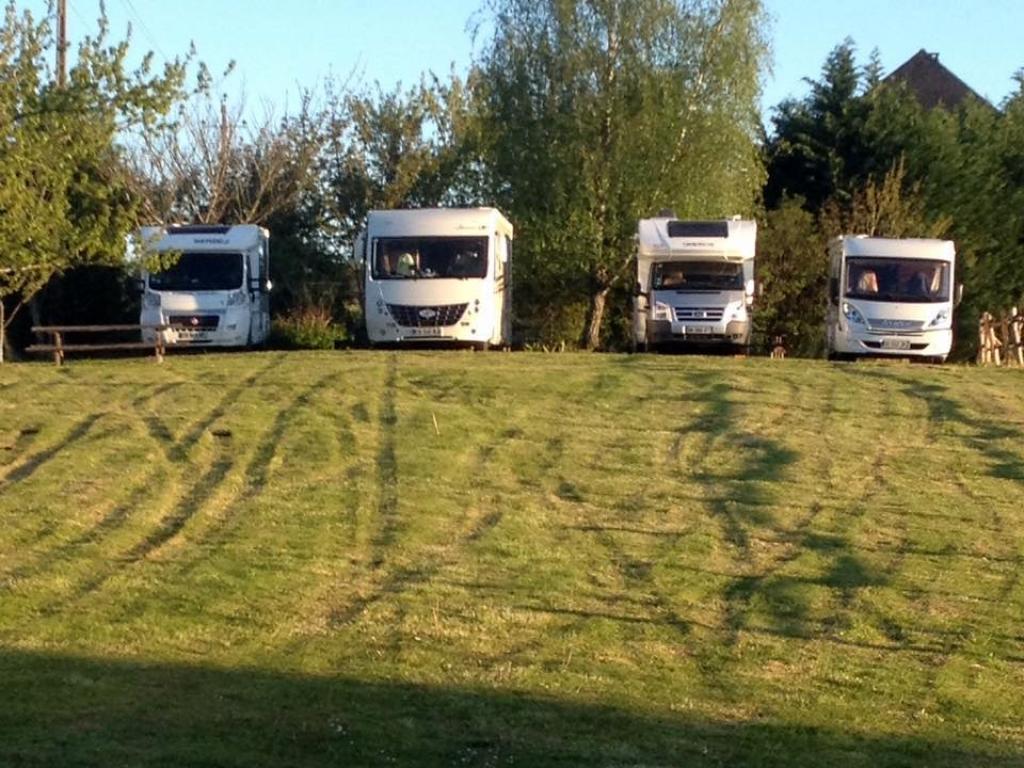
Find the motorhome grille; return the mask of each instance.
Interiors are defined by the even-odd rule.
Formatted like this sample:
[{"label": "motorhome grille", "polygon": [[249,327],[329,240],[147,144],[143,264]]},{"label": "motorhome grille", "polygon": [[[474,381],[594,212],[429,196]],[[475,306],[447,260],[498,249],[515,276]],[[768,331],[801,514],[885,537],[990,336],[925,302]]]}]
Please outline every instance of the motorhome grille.
[{"label": "motorhome grille", "polygon": [[214,330],[218,327],[219,319],[219,315],[170,315],[168,318],[169,324],[173,326],[182,326],[187,329],[208,330]]},{"label": "motorhome grille", "polygon": [[904,332],[911,332],[920,331],[924,325],[923,321],[895,319],[888,319],[868,318],[868,324],[871,329]]},{"label": "motorhome grille", "polygon": [[406,327],[438,327],[455,325],[461,318],[469,304],[463,303],[448,305],[406,305],[388,304],[388,310],[398,325]]},{"label": "motorhome grille", "polygon": [[676,321],[683,321],[696,320],[719,321],[723,318],[723,308],[719,307],[675,307]]}]

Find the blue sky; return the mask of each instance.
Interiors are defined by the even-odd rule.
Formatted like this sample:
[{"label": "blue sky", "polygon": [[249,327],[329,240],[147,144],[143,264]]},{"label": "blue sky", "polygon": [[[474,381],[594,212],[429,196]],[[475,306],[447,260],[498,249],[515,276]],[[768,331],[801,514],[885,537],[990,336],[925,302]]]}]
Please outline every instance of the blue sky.
[{"label": "blue sky", "polygon": [[[234,59],[237,68],[220,86],[234,98],[244,91],[248,109],[258,111],[266,103],[278,114],[295,105],[300,87],[314,86],[330,75],[343,80],[351,75],[368,84],[378,80],[388,89],[398,82],[413,84],[425,69],[445,74],[453,64],[462,72],[483,40],[474,41],[470,28],[483,0],[369,0],[106,0],[114,33],[121,34],[131,22],[136,48],[153,50],[159,58],[184,52],[193,41],[201,58],[217,73]],[[784,97],[806,93],[803,77],[816,77],[828,52],[847,35],[855,40],[863,61],[876,46],[888,72],[922,48],[940,53],[940,61],[981,94],[997,104],[1013,89],[1012,74],[1024,66],[1024,49],[1018,36],[1024,27],[1024,0],[765,0],[772,19],[773,71],[766,79],[763,103],[767,111]],[[85,29],[94,30],[99,0],[68,0],[72,40]],[[21,7],[46,9],[41,0],[18,0]]]}]

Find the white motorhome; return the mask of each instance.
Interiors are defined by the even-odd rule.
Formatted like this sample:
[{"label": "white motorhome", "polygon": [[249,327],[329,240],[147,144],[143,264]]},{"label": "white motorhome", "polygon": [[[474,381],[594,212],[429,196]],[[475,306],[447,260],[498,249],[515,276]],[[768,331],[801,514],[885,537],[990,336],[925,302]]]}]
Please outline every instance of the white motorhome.
[{"label": "white motorhome", "polygon": [[370,211],[366,229],[356,241],[357,255],[364,263],[364,302],[366,330],[370,344],[410,342],[466,343],[481,348],[510,343],[512,290],[511,282],[513,226],[498,210],[491,208],[465,209],[422,209]]},{"label": "white motorhome", "polygon": [[678,342],[690,345],[728,345],[743,348],[749,347],[751,331],[751,311],[755,295],[754,267],[756,238],[756,222],[737,218],[703,221],[681,221],[669,216],[642,220],[638,224],[637,281],[634,309],[634,333],[636,343],[645,349]]},{"label": "white motorhome", "polygon": [[[150,253],[172,252],[178,258],[167,270],[143,274],[141,325],[170,325],[175,327],[166,332],[168,343],[227,347],[260,344],[266,340],[270,327],[269,294],[269,232],[256,225],[190,225],[163,227],[144,227],[138,233],[135,247]],[[145,341],[153,340],[153,331],[145,331],[143,335]]]},{"label": "white motorhome", "polygon": [[856,356],[912,356],[943,362],[950,352],[953,334],[952,327],[954,305],[959,301],[961,287],[954,287],[955,247],[951,241],[928,239],[892,239],[844,234],[829,243],[830,279],[827,318],[827,340],[829,356],[835,359]]}]

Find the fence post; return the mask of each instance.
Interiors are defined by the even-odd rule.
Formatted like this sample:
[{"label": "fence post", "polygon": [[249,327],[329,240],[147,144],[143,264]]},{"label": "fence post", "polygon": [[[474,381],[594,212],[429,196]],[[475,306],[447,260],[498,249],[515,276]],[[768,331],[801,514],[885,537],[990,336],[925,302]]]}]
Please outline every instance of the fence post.
[{"label": "fence post", "polygon": [[1007,366],[1013,365],[1011,356],[1013,348],[1010,332],[1008,313],[1004,310],[1001,314],[997,327],[999,331],[999,340],[1004,351],[1003,364]]},{"label": "fence post", "polygon": [[979,319],[979,342],[977,362],[980,365],[987,365],[991,363],[991,350],[989,344],[988,319],[990,316],[988,312],[983,312]]},{"label": "fence post", "polygon": [[1002,366],[1003,362],[1002,355],[1002,344],[996,332],[996,324],[994,316],[990,316],[989,331],[991,341],[993,358],[994,365],[998,367]]},{"label": "fence post", "polygon": [[64,356],[62,337],[61,332],[53,332],[54,342],[54,363],[59,366],[63,364]]}]

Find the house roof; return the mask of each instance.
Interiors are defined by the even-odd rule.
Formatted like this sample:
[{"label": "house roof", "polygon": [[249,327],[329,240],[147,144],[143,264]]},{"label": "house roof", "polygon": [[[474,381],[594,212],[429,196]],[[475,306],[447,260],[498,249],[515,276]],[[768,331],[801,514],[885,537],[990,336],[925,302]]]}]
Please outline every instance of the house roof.
[{"label": "house roof", "polygon": [[924,108],[931,109],[941,105],[947,108],[957,108],[970,96],[982,103],[989,103],[946,67],[939,62],[939,55],[922,49],[886,77],[883,82],[903,82]]}]

